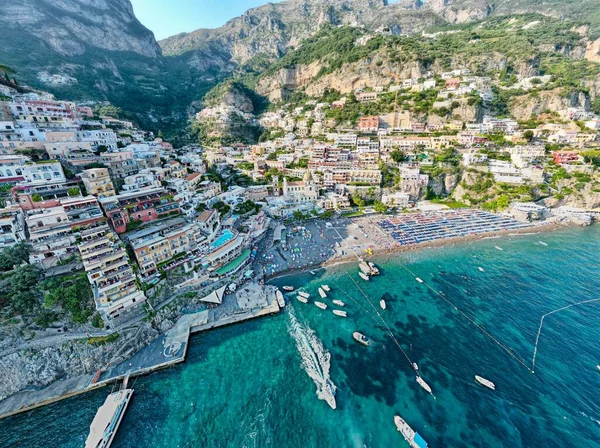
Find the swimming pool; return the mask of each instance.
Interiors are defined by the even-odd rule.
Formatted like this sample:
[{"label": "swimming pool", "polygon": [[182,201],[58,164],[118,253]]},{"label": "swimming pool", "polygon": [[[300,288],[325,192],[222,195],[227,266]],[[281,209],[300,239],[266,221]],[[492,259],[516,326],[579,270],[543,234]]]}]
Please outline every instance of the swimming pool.
[{"label": "swimming pool", "polygon": [[225,244],[231,240],[234,236],[232,232],[228,229],[226,229],[222,231],[220,236],[214,241],[210,244],[211,248],[215,249]]}]

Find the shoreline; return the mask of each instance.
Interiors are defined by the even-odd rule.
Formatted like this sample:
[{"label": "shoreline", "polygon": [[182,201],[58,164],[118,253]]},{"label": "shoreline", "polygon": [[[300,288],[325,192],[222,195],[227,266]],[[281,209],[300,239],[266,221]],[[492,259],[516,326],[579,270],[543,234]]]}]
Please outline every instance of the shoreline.
[{"label": "shoreline", "polygon": [[[447,238],[442,238],[437,240],[407,245],[399,245],[389,248],[379,248],[373,247],[373,254],[363,256],[364,259],[372,259],[377,257],[416,250],[429,249],[439,247],[444,247],[453,244],[499,238],[505,236],[535,234],[543,232],[551,232],[560,229],[574,226],[574,224],[567,224],[555,222],[549,222],[519,229],[514,229],[482,233],[475,235]],[[357,255],[353,254],[348,254],[341,257],[330,260],[317,264],[309,265],[305,267],[284,270],[280,272],[265,276],[265,282],[275,280],[299,273],[306,273],[312,270],[324,269],[357,261]]]}]

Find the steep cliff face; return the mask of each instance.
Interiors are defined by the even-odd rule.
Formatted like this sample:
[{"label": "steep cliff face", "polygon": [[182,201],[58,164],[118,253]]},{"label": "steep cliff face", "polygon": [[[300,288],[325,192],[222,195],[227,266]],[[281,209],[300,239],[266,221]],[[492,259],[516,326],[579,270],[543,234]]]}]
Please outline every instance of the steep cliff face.
[{"label": "steep cliff face", "polygon": [[74,56],[83,54],[90,47],[114,51],[131,51],[146,57],[156,57],[160,55],[160,48],[156,42],[153,33],[142,25],[136,18],[130,0],[25,0],[17,2],[0,2],[0,14],[3,19],[4,39],[0,38],[3,47],[15,41],[12,33],[23,32],[43,41],[53,50],[64,56]]},{"label": "steep cliff face", "polygon": [[589,109],[590,105],[590,98],[588,92],[568,92],[561,88],[551,90],[538,92],[537,94],[531,94],[514,97],[509,104],[509,108],[512,115],[518,120],[527,120],[533,115],[538,115],[543,113],[548,110],[561,112],[565,112],[571,107]]},{"label": "steep cliff face", "polygon": [[299,46],[302,40],[314,34],[324,25],[338,25],[365,26],[370,29],[387,28],[395,34],[416,32],[434,24],[439,24],[443,22],[429,10],[420,10],[412,3],[388,4],[387,0],[291,0],[280,3],[269,4],[249,10],[241,16],[230,21],[222,27],[212,30],[202,29],[189,33],[183,33],[166,39],[159,42],[165,55],[185,55],[193,67],[199,60],[193,56],[199,53],[209,58],[224,59],[236,64],[242,64],[259,55],[275,59],[284,54],[287,50]]}]

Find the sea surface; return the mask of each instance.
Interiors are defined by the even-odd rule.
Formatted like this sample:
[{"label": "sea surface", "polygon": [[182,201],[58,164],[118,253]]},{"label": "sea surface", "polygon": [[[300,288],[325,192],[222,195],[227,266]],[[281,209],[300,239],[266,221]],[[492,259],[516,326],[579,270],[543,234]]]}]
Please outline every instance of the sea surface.
[{"label": "sea surface", "polygon": [[[136,391],[112,447],[294,447],[408,447],[394,427],[393,416],[398,413],[434,447],[600,447],[600,305],[600,301],[581,304],[547,316],[540,334],[534,374],[531,370],[534,347],[542,315],[571,304],[600,298],[600,225],[529,235],[509,236],[376,258],[383,273],[368,283],[358,278],[356,262],[273,281],[279,286],[290,283],[311,293],[311,303],[318,297],[317,286],[327,284],[333,289],[326,300],[329,310],[298,302],[291,293],[285,313],[193,336],[185,364],[130,381]],[[0,447],[83,447],[93,416],[111,389],[105,388],[0,421]],[[334,411],[320,396],[328,378],[335,384],[337,407]],[[332,315],[332,298],[346,302],[347,319]],[[432,396],[416,384],[412,361],[433,391]],[[373,340],[369,347],[360,346],[351,339],[354,331],[362,332]],[[494,392],[475,383],[473,375],[481,375],[497,384]],[[385,312],[378,306],[382,297],[388,303]]]}]

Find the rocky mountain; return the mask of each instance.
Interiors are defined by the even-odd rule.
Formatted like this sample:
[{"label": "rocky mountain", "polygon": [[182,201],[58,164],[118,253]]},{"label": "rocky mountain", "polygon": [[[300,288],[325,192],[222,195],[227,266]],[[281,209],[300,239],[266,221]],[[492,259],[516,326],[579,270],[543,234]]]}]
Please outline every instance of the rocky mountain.
[{"label": "rocky mountain", "polygon": [[249,10],[241,16],[231,20],[218,29],[202,29],[189,33],[184,33],[159,41],[165,55],[178,55],[187,54],[190,65],[206,64],[206,59],[213,59],[221,66],[224,60],[236,65],[244,63],[259,55],[274,59],[280,57],[291,48],[299,47],[302,40],[314,34],[324,25],[345,25],[378,29],[388,29],[395,34],[408,34],[421,31],[428,26],[444,23],[429,9],[419,9],[421,1],[406,1],[389,5],[387,0],[289,0],[278,4],[269,3],[263,6]]},{"label": "rocky mountain", "polygon": [[93,48],[114,51],[131,51],[143,56],[154,58],[160,56],[161,52],[152,32],[143,26],[136,18],[130,0],[20,0],[22,1],[0,1],[0,14],[3,19],[3,46],[12,42],[11,49],[17,50],[19,43],[17,38],[41,40],[51,49],[62,56],[76,56],[84,54],[88,49]]}]

